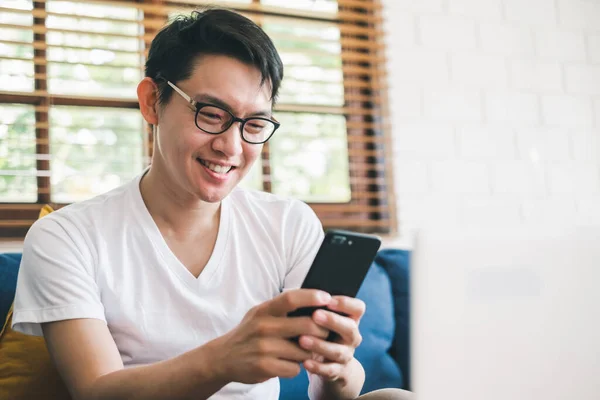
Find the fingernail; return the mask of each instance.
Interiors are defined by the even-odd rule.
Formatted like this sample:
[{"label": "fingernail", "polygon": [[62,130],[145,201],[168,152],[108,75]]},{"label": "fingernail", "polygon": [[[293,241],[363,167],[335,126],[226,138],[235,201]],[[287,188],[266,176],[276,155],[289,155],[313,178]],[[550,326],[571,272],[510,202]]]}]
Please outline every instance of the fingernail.
[{"label": "fingernail", "polygon": [[339,300],[334,298],[332,298],[329,303],[329,306],[334,307],[338,305],[339,304]]},{"label": "fingernail", "polygon": [[326,315],[321,311],[317,311],[314,316],[317,321],[320,322],[325,322],[326,320]]},{"label": "fingernail", "polygon": [[302,341],[305,347],[311,347],[313,345],[314,341],[314,340],[308,337],[304,337]]},{"label": "fingernail", "polygon": [[318,295],[319,300],[323,301],[324,302],[328,302],[331,300],[331,296],[329,293],[325,292],[319,292]]}]

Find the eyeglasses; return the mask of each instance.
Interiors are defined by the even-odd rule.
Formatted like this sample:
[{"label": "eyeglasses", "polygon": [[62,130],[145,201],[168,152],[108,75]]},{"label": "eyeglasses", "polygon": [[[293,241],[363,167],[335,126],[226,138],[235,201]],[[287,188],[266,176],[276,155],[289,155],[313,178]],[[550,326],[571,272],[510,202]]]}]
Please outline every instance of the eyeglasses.
[{"label": "eyeglasses", "polygon": [[244,119],[236,117],[229,111],[221,107],[208,103],[202,103],[194,100],[174,84],[167,80],[167,84],[170,86],[180,95],[196,110],[195,121],[196,127],[205,132],[211,134],[220,134],[228,130],[234,122],[241,122],[240,129],[243,141],[252,144],[261,144],[268,141],[280,126],[278,121],[260,117],[253,117]]}]

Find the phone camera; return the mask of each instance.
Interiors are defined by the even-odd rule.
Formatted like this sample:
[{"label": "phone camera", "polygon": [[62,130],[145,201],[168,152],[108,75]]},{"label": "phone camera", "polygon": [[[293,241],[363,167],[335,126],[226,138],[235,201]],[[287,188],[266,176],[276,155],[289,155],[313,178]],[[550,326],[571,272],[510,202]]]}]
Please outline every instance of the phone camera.
[{"label": "phone camera", "polygon": [[346,237],[342,236],[333,236],[331,243],[335,245],[343,245],[346,241]]}]

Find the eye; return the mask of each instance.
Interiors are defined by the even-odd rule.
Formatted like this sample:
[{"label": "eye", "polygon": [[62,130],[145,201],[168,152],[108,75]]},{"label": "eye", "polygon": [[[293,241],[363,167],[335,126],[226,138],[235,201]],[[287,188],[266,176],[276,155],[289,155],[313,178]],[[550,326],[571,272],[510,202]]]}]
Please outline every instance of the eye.
[{"label": "eye", "polygon": [[212,106],[203,106],[198,113],[198,122],[204,124],[208,124],[221,125],[227,122],[230,118],[229,114],[225,111],[219,108]]},{"label": "eye", "polygon": [[202,118],[215,120],[217,121],[222,119],[222,116],[216,113],[202,110],[201,109],[200,114],[202,117]]}]

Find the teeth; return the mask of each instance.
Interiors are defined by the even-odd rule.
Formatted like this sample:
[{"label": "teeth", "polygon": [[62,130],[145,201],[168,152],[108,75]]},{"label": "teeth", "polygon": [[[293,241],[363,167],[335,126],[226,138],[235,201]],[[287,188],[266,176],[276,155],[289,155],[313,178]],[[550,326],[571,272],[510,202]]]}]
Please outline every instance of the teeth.
[{"label": "teeth", "polygon": [[204,161],[205,160],[200,160],[201,164],[202,164],[211,170],[219,174],[224,174],[228,173],[231,169],[233,167],[229,166],[227,167],[218,165]]}]

